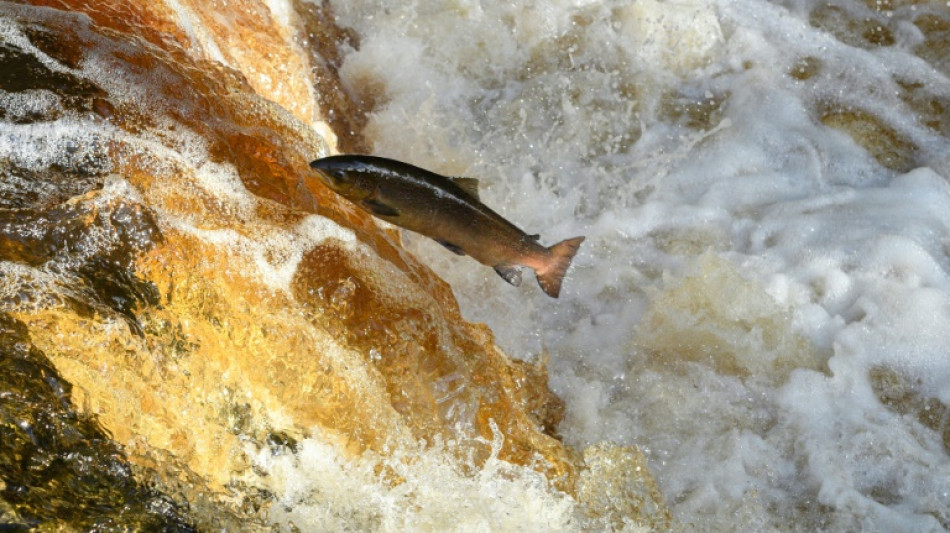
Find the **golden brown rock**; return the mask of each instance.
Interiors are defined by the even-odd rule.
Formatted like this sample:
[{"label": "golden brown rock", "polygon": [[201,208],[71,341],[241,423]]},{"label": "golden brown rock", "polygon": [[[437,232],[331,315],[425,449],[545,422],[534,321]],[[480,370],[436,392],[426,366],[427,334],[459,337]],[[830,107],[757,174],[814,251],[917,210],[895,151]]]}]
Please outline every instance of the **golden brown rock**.
[{"label": "golden brown rock", "polygon": [[254,0],[231,0],[225,4],[196,0],[180,0],[172,4],[156,1],[131,2],[119,0],[35,0],[29,3],[84,13],[99,27],[114,30],[125,36],[135,36],[179,58],[187,57],[198,62],[197,67],[213,68],[200,62],[214,62],[242,75],[254,92],[280,105],[299,119],[308,123],[320,119],[315,116],[308,67],[294,44],[292,26],[276,19],[281,15],[272,13],[265,2]]},{"label": "golden brown rock", "polygon": [[615,531],[623,531],[625,526],[634,525],[657,531],[670,531],[673,524],[672,517],[665,505],[663,496],[648,470],[646,459],[639,450],[608,444],[598,444],[584,450],[584,459],[587,468],[580,476],[578,492],[581,500],[589,503],[594,514]]},{"label": "golden brown rock", "polygon": [[907,172],[915,167],[915,155],[919,148],[902,135],[873,115],[862,110],[853,109],[842,111],[828,111],[821,116],[821,121],[826,125],[843,131],[852,137],[854,141],[863,147],[884,167],[900,172]]}]

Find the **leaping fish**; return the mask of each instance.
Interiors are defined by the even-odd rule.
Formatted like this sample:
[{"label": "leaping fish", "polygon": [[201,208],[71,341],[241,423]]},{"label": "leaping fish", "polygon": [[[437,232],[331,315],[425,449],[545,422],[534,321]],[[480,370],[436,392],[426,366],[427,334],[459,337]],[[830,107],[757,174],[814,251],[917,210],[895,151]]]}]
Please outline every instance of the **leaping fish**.
[{"label": "leaping fish", "polygon": [[400,161],[380,157],[359,155],[338,155],[315,160],[309,165],[329,188],[366,211],[381,219],[431,238],[458,255],[467,255],[483,264],[493,267],[498,274],[510,284],[519,286],[522,278],[521,267],[525,266],[534,270],[540,286],[545,293],[554,298],[558,297],[563,277],[585,236],[567,239],[548,248],[538,243],[539,235],[528,235],[479,201],[478,180],[471,178],[446,177]]}]

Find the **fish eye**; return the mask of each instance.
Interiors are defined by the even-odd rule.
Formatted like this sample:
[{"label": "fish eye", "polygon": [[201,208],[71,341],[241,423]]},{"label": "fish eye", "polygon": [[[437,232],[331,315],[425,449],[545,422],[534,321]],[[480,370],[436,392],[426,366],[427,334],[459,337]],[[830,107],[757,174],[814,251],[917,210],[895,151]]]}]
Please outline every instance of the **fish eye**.
[{"label": "fish eye", "polygon": [[336,169],[324,169],[317,169],[318,174],[322,177],[327,184],[336,186],[345,182],[345,174],[343,171]]},{"label": "fish eye", "polygon": [[332,181],[333,179],[334,184],[341,185],[349,181],[347,171],[340,169],[335,169],[331,171]]}]

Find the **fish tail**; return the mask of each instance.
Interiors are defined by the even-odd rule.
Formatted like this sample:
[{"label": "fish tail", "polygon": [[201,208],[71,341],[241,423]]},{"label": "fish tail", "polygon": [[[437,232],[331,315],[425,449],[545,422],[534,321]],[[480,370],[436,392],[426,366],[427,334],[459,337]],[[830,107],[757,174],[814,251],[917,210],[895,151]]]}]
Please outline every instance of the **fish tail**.
[{"label": "fish tail", "polygon": [[581,243],[584,241],[585,237],[581,236],[566,240],[549,247],[552,257],[547,267],[536,272],[539,284],[544,292],[554,298],[558,298],[562,280],[569,266]]}]

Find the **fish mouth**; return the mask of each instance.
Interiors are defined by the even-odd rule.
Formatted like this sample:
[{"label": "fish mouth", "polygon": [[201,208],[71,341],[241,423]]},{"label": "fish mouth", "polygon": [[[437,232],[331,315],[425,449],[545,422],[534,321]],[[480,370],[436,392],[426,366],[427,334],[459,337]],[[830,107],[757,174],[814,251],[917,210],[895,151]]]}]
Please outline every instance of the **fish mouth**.
[{"label": "fish mouth", "polygon": [[310,168],[318,172],[318,174],[322,174],[327,173],[329,169],[328,169],[326,164],[320,158],[309,163]]},{"label": "fish mouth", "polygon": [[332,184],[333,182],[332,177],[326,173],[321,171],[316,172],[318,179],[328,185]]},{"label": "fish mouth", "polygon": [[323,161],[318,159],[319,160],[312,161],[309,165],[316,173],[321,182],[332,188],[339,184],[340,179],[333,174],[332,170],[333,170],[332,166],[326,165]]}]

